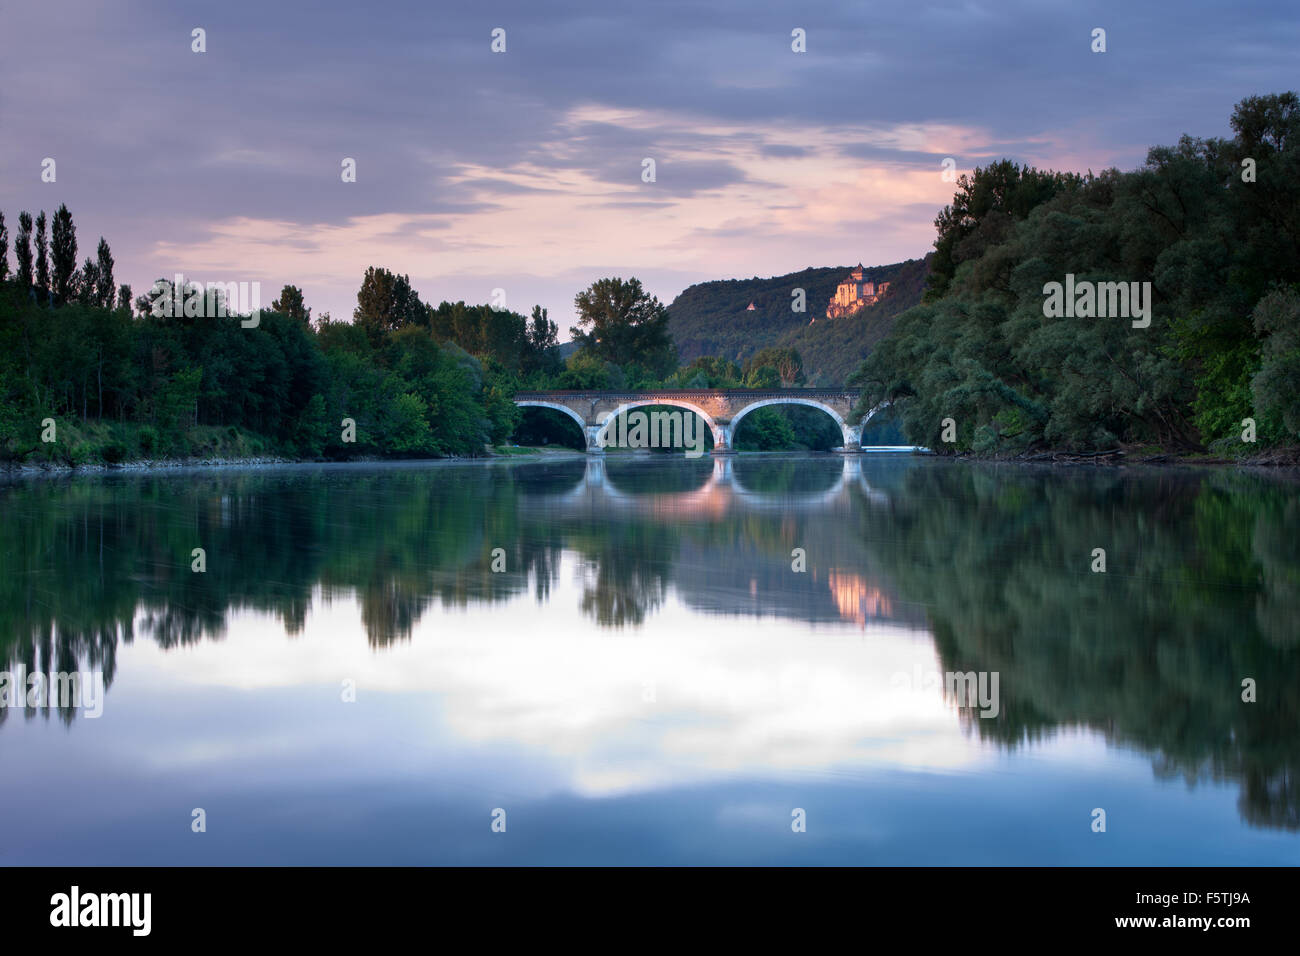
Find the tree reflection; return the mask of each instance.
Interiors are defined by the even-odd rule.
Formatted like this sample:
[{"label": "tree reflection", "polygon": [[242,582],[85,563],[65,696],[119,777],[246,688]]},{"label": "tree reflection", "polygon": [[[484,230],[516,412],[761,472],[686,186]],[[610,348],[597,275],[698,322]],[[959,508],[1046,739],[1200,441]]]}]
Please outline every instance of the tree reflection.
[{"label": "tree reflection", "polygon": [[[518,467],[335,468],[18,483],[0,488],[0,656],[29,672],[101,669],[112,683],[118,645],[139,636],[167,649],[223,637],[233,612],[251,610],[277,616],[289,637],[302,632],[313,609],[343,596],[357,599],[367,639],[376,650],[410,639],[417,624],[438,609],[488,605],[529,596],[541,606],[550,602],[563,567],[578,568],[580,611],[602,628],[639,627],[664,606],[669,594],[704,613],[751,614],[860,627],[882,619],[930,631],[944,670],[1000,673],[1000,714],[992,720],[961,714],[972,733],[1009,749],[1068,727],[1086,727],[1149,754],[1162,777],[1239,781],[1242,818],[1259,826],[1300,828],[1296,778],[1300,757],[1300,501],[1295,480],[1233,472],[1034,469],[865,456],[861,461],[830,457],[758,461],[570,461]],[[1091,573],[1090,553],[1105,547],[1108,572]],[[1257,703],[1240,700],[1245,677],[1258,682]],[[807,572],[791,572],[791,552],[805,549]],[[206,572],[190,570],[195,547],[206,550]],[[493,550],[500,548],[505,571],[493,570]]]}]

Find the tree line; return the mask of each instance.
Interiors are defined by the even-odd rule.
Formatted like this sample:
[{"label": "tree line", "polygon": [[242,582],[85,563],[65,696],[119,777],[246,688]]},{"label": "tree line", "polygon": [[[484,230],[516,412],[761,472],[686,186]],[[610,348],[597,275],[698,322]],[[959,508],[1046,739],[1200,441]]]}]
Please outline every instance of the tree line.
[{"label": "tree line", "polygon": [[[474,456],[511,439],[584,446],[567,421],[523,416],[512,400],[518,389],[699,387],[702,382],[769,387],[802,381],[797,353],[771,349],[740,367],[696,363],[680,369],[665,307],[634,278],[601,278],[575,297],[579,321],[569,330],[578,351],[565,362],[560,357],[557,325],[539,305],[527,316],[496,306],[423,302],[408,277],[377,266],[366,269],[350,322],[312,313],[299,286],[286,285],[254,324],[240,315],[155,307],[165,279],[134,300],[129,286],[114,287],[114,262],[107,240],[99,239],[97,257],[76,270],[77,230],[67,206],[58,207],[47,243],[46,216],[20,212],[14,246],[17,270],[9,270],[7,225],[0,214],[0,462],[117,463],[133,459],[278,456],[303,458]],[[752,416],[751,440],[759,448],[785,442],[825,443],[825,423],[791,426],[776,412]],[[235,307],[210,289],[217,305]]]},{"label": "tree line", "polygon": [[[863,409],[885,399],[897,402],[907,440],[947,454],[1019,455],[1042,449],[1099,451],[1126,446],[1189,453],[1243,454],[1273,446],[1295,446],[1300,432],[1300,97],[1287,93],[1246,98],[1231,113],[1232,138],[1181,138],[1177,145],[1152,147],[1140,169],[1082,174],[1043,171],[1004,160],[961,177],[954,200],[936,219],[937,236],[925,302],[905,313],[849,379],[864,388]],[[1082,282],[1150,282],[1153,301],[1151,326],[1137,329],[1123,318],[1056,318],[1044,306],[1046,286],[1069,275]]]}]

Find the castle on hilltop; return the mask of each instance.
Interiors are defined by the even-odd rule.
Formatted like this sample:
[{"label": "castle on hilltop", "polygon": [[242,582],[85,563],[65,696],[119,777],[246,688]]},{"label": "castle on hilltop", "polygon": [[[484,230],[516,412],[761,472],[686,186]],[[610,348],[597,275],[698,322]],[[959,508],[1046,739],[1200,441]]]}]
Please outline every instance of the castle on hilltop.
[{"label": "castle on hilltop", "polygon": [[849,315],[867,306],[876,304],[887,293],[889,282],[876,283],[865,278],[864,268],[860,263],[850,274],[849,278],[839,284],[826,312],[826,318],[831,319]]}]

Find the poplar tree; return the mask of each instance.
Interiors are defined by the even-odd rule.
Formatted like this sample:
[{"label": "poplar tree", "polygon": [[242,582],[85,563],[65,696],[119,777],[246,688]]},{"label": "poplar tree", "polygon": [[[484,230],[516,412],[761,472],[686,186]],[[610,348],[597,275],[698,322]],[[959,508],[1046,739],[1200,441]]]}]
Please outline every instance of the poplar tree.
[{"label": "poplar tree", "polygon": [[49,285],[49,274],[47,248],[47,221],[45,213],[41,211],[35,220],[36,228],[35,237],[36,241],[35,252],[36,270],[35,274],[37,287],[48,295]]},{"label": "poplar tree", "polygon": [[8,251],[8,231],[2,211],[0,214],[0,281],[4,281],[7,277],[9,269],[7,257]]},{"label": "poplar tree", "polygon": [[32,218],[28,212],[20,212],[19,227],[15,242],[15,254],[18,268],[16,277],[19,285],[25,289],[32,284],[32,253],[31,246]]},{"label": "poplar tree", "polygon": [[65,204],[61,204],[53,219],[51,253],[53,272],[53,292],[60,303],[68,301],[71,296],[73,284],[77,268],[76,264],[77,244],[73,219]]},{"label": "poplar tree", "polygon": [[94,302],[104,308],[112,310],[116,289],[113,272],[114,262],[108,243],[101,235],[97,250],[98,267]]},{"label": "poplar tree", "polygon": [[81,270],[72,282],[72,294],[79,303],[87,305],[95,304],[97,300],[99,277],[99,269],[97,264],[86,256]]}]

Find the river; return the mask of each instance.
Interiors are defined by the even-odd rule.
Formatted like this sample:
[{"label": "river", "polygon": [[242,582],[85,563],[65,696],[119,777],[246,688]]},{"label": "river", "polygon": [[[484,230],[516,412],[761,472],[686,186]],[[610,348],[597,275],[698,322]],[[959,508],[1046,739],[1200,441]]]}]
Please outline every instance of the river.
[{"label": "river", "polygon": [[701,458],[611,456],[527,462],[304,466],[19,481],[0,486],[0,640],[11,675],[84,674],[82,700],[21,700],[0,711],[4,864],[1146,864],[1297,864],[1300,856],[1300,487],[1293,478],[1223,470],[1063,468],[970,464],[903,455]]}]

